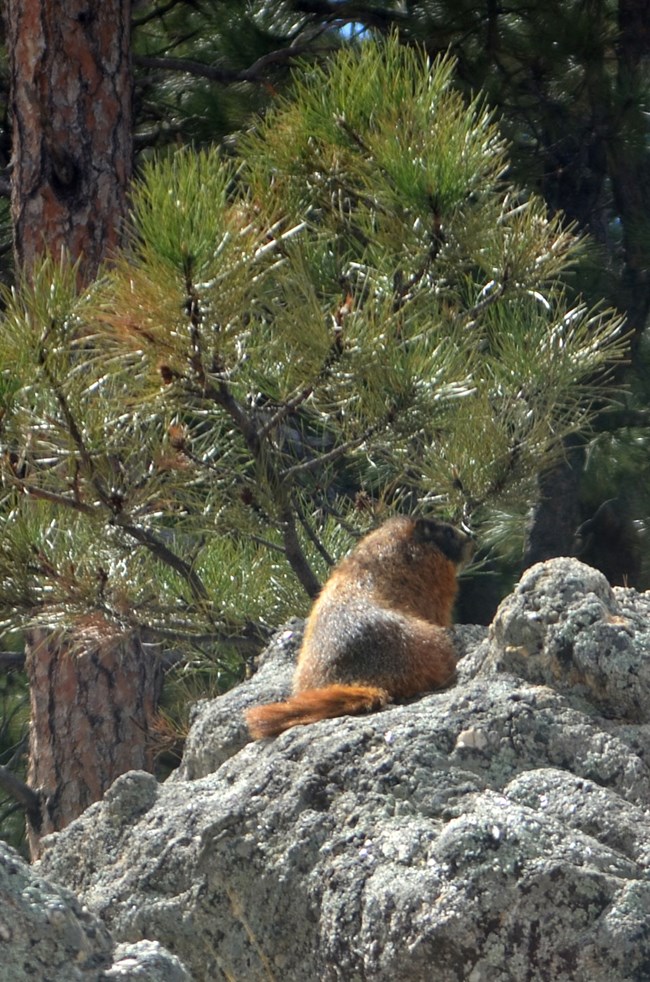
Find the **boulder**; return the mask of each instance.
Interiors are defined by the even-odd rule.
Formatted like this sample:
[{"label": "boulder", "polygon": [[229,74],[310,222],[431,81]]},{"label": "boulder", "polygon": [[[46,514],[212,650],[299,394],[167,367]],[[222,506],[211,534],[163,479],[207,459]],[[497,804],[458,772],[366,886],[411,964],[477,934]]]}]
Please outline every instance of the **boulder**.
[{"label": "boulder", "polygon": [[181,769],[162,786],[140,771],[121,776],[104,798],[64,831],[45,840],[40,873],[71,888],[120,943],[156,940],[178,955],[195,980],[394,982],[543,982],[642,982],[650,977],[650,779],[649,598],[621,588],[611,589],[599,572],[567,558],[534,566],[500,607],[490,630],[459,626],[454,631],[461,658],[455,686],[367,716],[336,719],[290,730],[271,741],[249,742],[241,714],[248,705],[278,698],[289,690],[296,631],[282,631],[267,652],[255,677],[221,698],[198,706]]},{"label": "boulder", "polygon": [[115,944],[105,926],[98,916],[89,912],[71,892],[43,878],[12,849],[0,840],[0,936],[3,952],[0,967],[0,979],[12,982],[43,980],[50,982],[162,982],[190,982],[190,976],[177,958],[168,952],[156,941],[140,941],[134,944]]}]

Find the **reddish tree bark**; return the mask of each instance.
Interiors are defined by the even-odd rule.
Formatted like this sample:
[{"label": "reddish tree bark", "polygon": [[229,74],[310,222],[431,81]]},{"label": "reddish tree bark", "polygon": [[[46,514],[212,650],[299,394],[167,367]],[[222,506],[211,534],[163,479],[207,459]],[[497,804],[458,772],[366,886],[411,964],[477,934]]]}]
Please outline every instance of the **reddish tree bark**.
[{"label": "reddish tree bark", "polygon": [[[65,254],[79,263],[80,285],[89,284],[103,261],[119,243],[127,207],[127,190],[131,173],[132,143],[130,45],[130,0],[8,0],[6,5],[7,43],[10,59],[13,148],[12,171],[12,211],[17,269],[28,275],[40,253]],[[144,649],[136,634],[116,639],[101,630],[91,637],[86,626],[64,635],[38,630],[28,633],[26,666],[31,692],[30,762],[28,780],[39,806],[28,808],[32,854],[38,855],[40,836],[63,827],[103,794],[118,775],[132,768],[153,768],[149,736],[161,689],[160,659]],[[91,623],[101,623],[90,614]]]},{"label": "reddish tree bark", "polygon": [[136,633],[117,638],[106,633],[99,617],[92,618],[74,634],[58,635],[50,631],[30,631],[26,654],[26,665],[30,683],[31,715],[29,785],[40,795],[40,816],[31,818],[29,825],[30,848],[33,856],[38,855],[41,837],[66,825],[103,794],[120,774],[133,769],[152,770],[154,763],[150,727],[156,713],[162,685],[162,662],[156,655],[144,649]]},{"label": "reddish tree bark", "polygon": [[8,0],[6,8],[8,50],[10,55],[12,131],[13,135],[12,209],[16,265],[27,273],[44,249],[56,256],[63,250],[79,261],[82,282],[92,279],[100,262],[118,243],[126,210],[126,194],[131,171],[132,147],[130,47],[130,0]]}]

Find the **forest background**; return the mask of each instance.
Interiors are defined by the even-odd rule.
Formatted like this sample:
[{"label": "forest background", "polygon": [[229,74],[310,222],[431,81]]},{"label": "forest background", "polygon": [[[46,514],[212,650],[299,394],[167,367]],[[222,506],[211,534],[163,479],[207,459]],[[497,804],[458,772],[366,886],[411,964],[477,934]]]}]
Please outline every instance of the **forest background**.
[{"label": "forest background", "polygon": [[[522,569],[540,559],[573,552],[604,571],[612,582],[646,588],[649,572],[644,536],[648,507],[648,351],[646,329],[650,297],[648,110],[650,4],[641,0],[523,3],[174,2],[106,4],[114,31],[100,57],[87,3],[6,3],[2,76],[0,276],[7,286],[2,346],[4,496],[0,591],[5,638],[1,665],[4,802],[0,824],[15,840],[26,810],[34,837],[68,822],[128,766],[162,767],[182,743],[183,709],[198,694],[221,691],[241,677],[274,626],[307,608],[329,566],[365,528],[394,510],[429,506],[455,521],[470,520],[481,536],[481,561],[462,589],[459,618],[484,623]],[[487,199],[502,224],[524,214],[516,233],[532,257],[555,256],[532,280],[506,260],[490,286],[501,314],[497,374],[523,351],[540,391],[566,388],[561,414],[535,408],[541,430],[521,427],[504,375],[499,381],[501,426],[476,437],[476,407],[463,418],[459,366],[440,362],[437,346],[401,362],[399,370],[437,381],[414,410],[386,400],[388,365],[404,347],[387,350],[383,376],[374,363],[383,324],[403,324],[403,310],[465,330],[456,347],[468,358],[467,324],[479,324],[489,294],[470,290],[485,225],[455,227],[457,200],[408,199],[410,174],[382,165],[347,116],[342,125],[351,176],[372,200],[366,212],[356,183],[354,229],[330,193],[316,203],[329,242],[338,242],[339,268],[324,271],[322,241],[287,183],[261,207],[271,175],[311,152],[283,99],[296,64],[323,88],[334,55],[366,40],[391,38],[405,50],[453,58],[436,71],[440,110],[464,130],[479,181],[466,174],[458,200]],[[233,389],[214,357],[198,398],[178,350],[166,348],[180,304],[198,337],[202,313],[200,256],[220,246],[227,267],[226,227],[249,230],[251,256],[282,261],[292,274],[267,291],[268,329],[252,354],[246,399],[232,402]],[[80,24],[98,65],[104,56],[113,86],[127,93],[117,123],[96,113],[87,156],[77,159],[42,99],[66,91],[65,29]],[[626,358],[612,355],[606,388],[594,359],[587,375],[552,378],[525,346],[542,305],[582,318],[581,357],[619,310],[625,316]],[[304,339],[305,320],[331,328],[307,369],[317,376],[325,364],[344,389],[345,377],[334,369],[358,307],[375,312],[356,339],[360,352],[349,378],[367,394],[357,417],[336,418],[351,396],[339,389],[320,407],[301,380],[275,377],[270,364]],[[107,357],[138,380],[144,398],[125,426],[89,398],[83,372]],[[81,166],[100,168],[100,156],[121,178],[109,203],[98,206],[93,240],[75,197]],[[239,256],[217,288],[242,315],[255,269]],[[43,32],[43,90],[20,102],[18,96],[36,26]],[[416,209],[428,216],[426,264],[397,262]],[[152,329],[125,319],[137,270],[150,269],[154,255],[166,261],[137,282],[137,297]],[[194,206],[191,248],[169,200],[170,188]],[[448,448],[435,466],[413,454],[415,433]],[[114,257],[129,209],[136,212],[136,233],[121,264]],[[348,66],[346,105],[363,115],[363,86]],[[259,419],[281,453],[281,468],[259,447]],[[439,267],[450,240],[461,242],[465,265]],[[432,312],[431,286],[444,277],[454,286]],[[313,130],[319,115],[305,84],[301,111]],[[235,357],[249,324],[241,318],[225,352]],[[117,269],[108,303],[101,263],[108,258]],[[64,246],[77,267],[39,258]],[[364,282],[349,238],[364,239]],[[161,388],[178,398],[163,411],[151,409]],[[366,273],[370,266],[392,284],[385,297]],[[247,185],[249,213],[234,203],[233,187]],[[65,213],[65,221],[42,209],[48,191]],[[238,430],[240,443],[213,413],[216,406]],[[31,694],[31,753],[25,731],[28,686]],[[113,406],[124,396],[124,374],[110,394]],[[507,327],[526,316],[528,336]],[[101,346],[86,326],[102,322]],[[390,172],[382,194],[367,191]],[[444,413],[454,404],[453,440]],[[139,373],[143,336],[149,368]],[[107,349],[105,324],[120,341]],[[379,430],[391,436],[368,452]],[[477,347],[495,336],[495,318]],[[448,94],[460,93],[470,117]],[[112,732],[100,721],[122,719]],[[102,146],[102,124],[114,127]],[[76,698],[92,689],[96,702]],[[207,409],[208,381],[216,386]]]}]

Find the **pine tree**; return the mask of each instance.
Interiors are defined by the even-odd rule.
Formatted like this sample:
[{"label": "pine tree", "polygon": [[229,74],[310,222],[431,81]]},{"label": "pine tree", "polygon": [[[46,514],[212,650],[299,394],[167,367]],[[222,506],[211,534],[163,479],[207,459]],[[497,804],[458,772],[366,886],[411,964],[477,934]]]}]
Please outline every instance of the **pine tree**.
[{"label": "pine tree", "polygon": [[[257,429],[302,470],[293,470],[284,521],[279,518],[287,487],[261,495],[259,489],[274,474],[252,444],[234,451],[231,439],[237,431],[225,425],[217,451],[209,443],[219,434],[217,402],[209,413],[165,352],[143,341],[142,349],[159,374],[147,375],[141,402],[111,369],[116,390],[138,405],[137,426],[131,431],[105,398],[107,386],[98,370],[85,392],[69,392],[66,371],[76,378],[102,363],[109,348],[119,365],[128,360],[127,345],[134,345],[133,327],[119,310],[110,290],[75,293],[66,270],[44,269],[37,292],[25,290],[19,320],[33,316],[37,325],[57,306],[49,291],[67,296],[48,333],[26,332],[44,363],[34,364],[28,357],[16,379],[3,375],[3,401],[10,406],[24,379],[51,376],[44,388],[53,402],[44,408],[44,433],[63,412],[52,460],[63,456],[73,470],[53,466],[46,479],[41,456],[30,463],[29,506],[20,490],[31,445],[23,446],[21,428],[5,415],[8,452],[6,477],[12,486],[6,555],[20,560],[6,582],[19,591],[10,596],[5,622],[66,629],[100,623],[105,651],[106,635],[112,631],[118,648],[134,625],[149,625],[151,639],[165,636],[170,616],[174,619],[174,644],[202,663],[206,637],[235,639],[235,656],[220,657],[218,673],[230,681],[237,674],[238,657],[258,646],[270,623],[299,608],[293,580],[303,584],[305,596],[315,591],[333,556],[340,554],[354,533],[387,509],[412,506],[439,487],[440,506],[449,515],[492,516],[532,499],[531,478],[541,461],[561,461],[556,434],[579,431],[589,415],[589,384],[598,381],[599,359],[593,354],[594,377],[578,373],[585,387],[563,403],[570,384],[560,385],[557,399],[537,400],[539,380],[524,357],[523,404],[543,419],[549,405],[564,409],[519,444],[518,398],[500,376],[497,318],[516,309],[509,261],[495,265],[494,292],[475,301],[476,326],[468,312],[480,283],[483,253],[477,261],[469,247],[472,235],[456,233],[460,210],[450,225],[457,252],[449,248],[450,217],[403,166],[373,173],[375,146],[364,147],[364,127],[346,132],[353,144],[358,135],[359,161],[346,150],[342,177],[337,163],[342,147],[329,136],[317,152],[325,155],[314,174],[292,173],[291,147],[307,156],[315,149],[299,138],[288,116],[273,114],[274,126],[289,127],[290,140],[277,146],[269,136],[269,160],[279,153],[282,174],[257,166],[239,168],[235,138],[228,137],[229,153],[238,161],[229,173],[224,220],[231,235],[248,226],[255,262],[248,257],[237,267],[270,289],[268,300],[246,293],[240,361],[221,394],[246,410],[238,421],[250,435]],[[643,218],[648,203],[644,108],[647,102],[646,0],[621,0],[616,4],[331,3],[323,0],[247,3],[245,12],[236,0],[215,3],[138,3],[134,10],[135,146],[147,154],[150,147],[190,138],[196,146],[229,134],[282,89],[295,58],[323,57],[359,34],[384,34],[396,25],[403,43],[423,42],[431,55],[451,48],[458,59],[456,76],[468,92],[484,87],[510,140],[509,175],[539,189],[554,213],[561,208],[590,231],[601,252],[590,251],[596,289],[628,312],[628,321],[637,342],[631,351],[636,375],[633,393],[620,411],[600,417],[606,429],[588,459],[606,498],[618,492],[610,476],[638,470],[637,455],[645,444],[646,354],[641,337],[650,302],[646,278],[648,239]],[[383,404],[384,420],[364,408],[368,398],[382,400],[381,385],[367,382],[374,366],[352,359],[347,339],[372,309],[376,325],[352,337],[359,350],[376,343],[379,319],[433,317],[460,351],[465,373],[443,372],[440,397],[426,426],[406,409],[409,396]],[[323,408],[311,391],[284,388],[266,365],[255,383],[242,370],[253,362],[249,339],[269,351],[298,351],[304,367],[303,335],[282,343],[276,326],[289,320],[287,312],[302,304],[309,325],[317,314],[337,326],[326,363],[332,401]],[[70,463],[82,456],[87,414],[104,419],[117,444],[109,465],[91,479],[106,491],[118,483],[129,487],[129,507],[138,520],[117,522],[108,492],[93,516],[56,496],[69,498],[90,472]],[[576,254],[574,237],[558,220],[546,233],[562,242],[556,269],[535,289],[559,318],[562,311],[581,309],[575,278],[564,275]],[[575,473],[565,467],[545,473],[552,528],[541,528],[545,549],[558,530],[564,543],[577,523],[567,503],[575,499]],[[182,186],[193,163],[178,159],[148,168],[142,194],[155,196],[155,184],[171,179]],[[128,438],[141,441],[144,455],[162,465],[156,470],[162,505],[154,496],[155,482],[133,470],[133,454],[124,470],[121,461]],[[208,316],[203,287],[195,292],[193,257],[175,258],[190,293],[171,302],[193,306],[199,324]],[[39,115],[46,124],[46,178],[72,173],[59,158],[55,115]],[[349,390],[340,395],[341,371],[361,371],[364,425],[349,412]],[[497,363],[493,388],[474,385],[481,373],[467,355],[474,330],[479,348]],[[513,417],[508,425],[478,428],[486,458],[495,453],[481,480],[473,442],[475,419]],[[604,315],[583,313],[573,321],[587,350],[587,334],[594,325],[598,351]],[[393,381],[404,369],[393,348],[381,338],[379,363]],[[122,270],[149,267],[143,274],[153,292],[156,276],[135,247]],[[468,297],[445,266],[463,254]],[[223,179],[218,154],[199,172],[208,185]],[[547,228],[549,218],[536,200],[513,193]],[[413,258],[411,237],[424,227],[433,241]],[[209,564],[209,537],[218,534],[227,553]],[[550,333],[551,313],[537,309],[539,324],[530,333]],[[33,216],[24,229],[40,247],[42,229]],[[407,333],[399,336],[409,354],[410,377],[419,378]],[[0,124],[0,160],[8,160],[6,120]],[[56,358],[48,343],[58,335],[61,317],[66,325]],[[236,567],[248,571],[234,590],[229,574]],[[233,485],[224,476],[232,463],[243,472]],[[139,207],[135,233],[141,240],[146,207]],[[112,305],[111,319],[97,316],[97,303]],[[642,482],[629,482],[643,512]],[[464,203],[477,235],[479,210]],[[563,499],[558,474],[567,474],[571,490]],[[160,269],[166,296],[173,263]],[[48,522],[54,522],[42,554],[37,550]],[[155,604],[142,583],[163,588]],[[213,460],[224,446],[229,450],[223,470]],[[310,456],[333,454],[321,471]],[[367,175],[358,170],[365,150],[371,150]],[[150,243],[156,242],[157,218],[151,213]],[[97,560],[98,541],[105,541],[105,565]],[[117,570],[128,568],[120,599]],[[0,68],[0,95],[6,95],[6,71]],[[302,197],[292,197],[301,180],[309,182]],[[26,11],[30,5],[8,5],[8,14]],[[143,580],[139,583],[132,566],[137,555]],[[394,180],[387,205],[385,173]],[[521,337],[504,322],[503,337]],[[151,378],[164,384],[154,400]],[[404,436],[412,424],[419,435],[410,442]],[[530,293],[520,317],[530,318]],[[452,363],[451,343],[439,344]],[[405,215],[417,224],[404,234]],[[438,304],[425,294],[433,282]],[[440,464],[423,447],[441,452]],[[204,197],[201,221],[211,209]],[[242,605],[230,601],[235,591],[241,594]],[[8,49],[15,59],[21,52],[13,43]],[[68,429],[65,451],[57,443]],[[404,143],[396,140],[395,151],[403,155]],[[178,487],[191,474],[191,488]]]},{"label": "pine tree", "polygon": [[[650,208],[650,175],[647,120],[650,97],[650,41],[648,0],[516,0],[510,3],[431,0],[331,2],[327,0],[292,0],[291,7],[314,30],[318,24],[338,25],[349,36],[362,32],[380,35],[397,28],[403,43],[422,43],[431,56],[450,51],[457,59],[457,79],[467,92],[483,91],[499,113],[502,129],[509,139],[512,176],[542,195],[552,212],[561,211],[591,236],[591,254],[581,268],[582,289],[593,297],[600,296],[625,314],[631,342],[629,368],[618,370],[619,407],[601,418],[597,454],[581,439],[567,443],[565,459],[541,475],[527,540],[525,564],[573,550],[576,526],[614,493],[621,519],[631,533],[633,526],[645,527],[650,504],[642,482],[627,480],[641,445],[648,452],[648,358],[646,331],[650,309],[650,241],[646,217]],[[644,589],[650,582],[650,565],[646,559],[637,577],[632,573],[646,550],[638,530],[627,538],[633,547],[624,562],[627,583]],[[606,570],[608,545],[604,541],[602,560],[594,548],[591,562]]]},{"label": "pine tree", "polygon": [[[130,37],[130,0],[112,0],[93,10],[72,0],[10,2],[6,10],[10,81],[13,162],[11,180],[14,254],[22,278],[26,285],[37,272],[43,252],[75,259],[74,274],[80,285],[87,285],[97,273],[100,262],[116,248],[123,230],[132,160]],[[23,787],[20,793],[30,819],[31,848],[36,851],[40,835],[63,825],[99,796],[111,780],[128,768],[151,765],[152,754],[145,739],[160,690],[161,668],[159,660],[144,651],[136,634],[109,640],[105,631],[100,639],[88,619],[65,636],[34,627],[25,634],[25,662],[31,697],[29,780],[33,791]],[[50,355],[47,327],[44,323],[38,342],[42,370],[47,376]],[[2,785],[11,790],[17,779],[2,770]]]},{"label": "pine tree", "polygon": [[[481,98],[466,103],[453,85],[453,63],[402,45],[396,37],[343,50],[325,66],[305,64],[292,88],[225,157],[218,149],[182,150],[146,164],[134,190],[130,243],[96,282],[83,289],[74,267],[48,258],[9,296],[0,335],[5,528],[0,550],[0,602],[6,630],[23,627],[77,637],[91,654],[126,636],[162,646],[168,658],[197,666],[213,663],[225,683],[236,677],[243,660],[288,614],[304,612],[331,565],[365,529],[396,511],[429,511],[488,528],[505,509],[526,507],[537,473],[561,452],[563,439],[587,426],[608,373],[624,352],[620,317],[588,306],[565,287],[581,246],[572,229],[509,181],[507,148]],[[60,788],[47,788],[46,813],[52,814]]]},{"label": "pine tree", "polygon": [[[12,193],[14,253],[24,280],[36,269],[41,252],[66,253],[73,259],[79,284],[88,285],[103,257],[112,254],[123,230],[133,142],[130,28],[135,32],[135,58],[139,64],[135,103],[135,146],[140,150],[181,137],[202,141],[229,131],[269,97],[271,76],[286,74],[286,66],[310,45],[287,12],[251,3],[242,18],[241,4],[137,4],[132,24],[130,0],[108,3],[95,10],[68,0],[6,4],[6,45],[0,68],[0,96],[5,110],[0,127],[0,160],[8,164],[10,140],[13,144],[11,175],[0,181],[0,194]],[[94,620],[78,619],[65,634],[34,629],[25,634],[26,664],[31,683],[32,709],[30,780],[40,793],[17,788],[31,819],[33,848],[38,834],[60,826],[92,800],[126,767],[152,767],[151,728],[160,689],[161,662],[150,646],[143,645],[139,631],[113,631],[110,644],[105,626],[100,640]],[[0,783],[16,794],[16,777],[2,769]],[[0,212],[4,240],[12,234],[6,206]],[[44,361],[50,358],[48,335],[38,342]],[[115,723],[114,731],[101,729],[101,720]],[[85,734],[95,727],[99,739],[88,741]],[[6,261],[2,276],[10,278],[10,264]],[[8,255],[7,242],[0,244],[0,255]],[[182,70],[183,85],[175,84]]]}]

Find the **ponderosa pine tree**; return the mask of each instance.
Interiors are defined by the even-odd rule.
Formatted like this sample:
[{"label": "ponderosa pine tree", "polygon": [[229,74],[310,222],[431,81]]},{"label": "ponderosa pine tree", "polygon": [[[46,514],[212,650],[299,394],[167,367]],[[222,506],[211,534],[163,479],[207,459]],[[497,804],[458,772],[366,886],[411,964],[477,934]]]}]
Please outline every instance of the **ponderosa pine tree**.
[{"label": "ponderosa pine tree", "polygon": [[[270,79],[316,42],[311,31],[303,39],[289,11],[231,2],[212,5],[138,3],[132,20],[130,0],[94,6],[74,1],[7,3],[4,22],[6,47],[0,67],[0,98],[5,109],[0,126],[0,159],[7,166],[9,139],[13,135],[11,178],[0,178],[0,194],[12,190],[15,256],[22,279],[30,276],[42,252],[72,257],[81,286],[91,281],[102,258],[116,249],[123,228],[134,132],[138,149],[180,138],[213,139],[243,122],[245,116],[269,98]],[[30,780],[45,793],[31,796],[27,788],[20,789],[34,828],[44,831],[61,826],[98,795],[127,766],[151,766],[150,724],[160,687],[160,661],[146,653],[137,634],[116,634],[109,645],[104,629],[100,647],[92,624],[82,617],[61,636],[43,631],[27,633],[27,666],[31,674],[32,724]],[[137,118],[132,129],[131,26],[136,34],[135,57],[139,64],[134,101]],[[179,56],[194,57],[189,76],[194,85],[175,85]],[[17,780],[0,768],[0,780],[15,788]],[[102,737],[89,742],[86,734],[94,728]],[[45,351],[50,340],[44,336],[40,347]],[[3,235],[8,223],[2,210]],[[234,26],[237,41],[228,40]]]},{"label": "ponderosa pine tree", "polygon": [[[505,4],[467,0],[404,0],[337,2],[330,0],[288,0],[292,9],[315,26],[324,23],[346,25],[350,32],[365,30],[379,36],[397,28],[404,43],[422,43],[431,56],[450,51],[457,59],[457,81],[469,92],[483,91],[500,116],[503,131],[510,140],[513,177],[541,194],[552,212],[559,210],[593,238],[590,262],[582,266],[582,288],[605,299],[625,314],[631,341],[629,369],[618,371],[619,405],[599,420],[599,439],[585,450],[584,438],[567,443],[565,459],[542,474],[528,532],[525,564],[572,551],[576,526],[606,499],[617,498],[617,525],[624,529],[625,557],[620,556],[621,581],[644,588],[650,581],[650,564],[634,521],[646,525],[650,502],[647,481],[633,479],[649,455],[647,323],[650,312],[650,240],[647,219],[650,208],[650,148],[646,134],[650,100],[650,5],[647,0],[518,0]],[[602,556],[596,540],[588,560],[607,572],[611,566],[606,557],[611,548],[623,548],[620,536],[602,538]]]},{"label": "ponderosa pine tree", "polygon": [[[511,142],[510,158],[513,177],[541,194],[552,212],[561,211],[592,237],[591,257],[581,268],[582,289],[624,311],[631,339],[630,368],[619,369],[620,405],[600,418],[598,441],[591,441],[586,455],[584,437],[568,442],[564,459],[542,474],[528,531],[525,564],[573,550],[576,527],[605,499],[618,498],[617,511],[629,548],[621,559],[622,581],[644,587],[650,580],[650,562],[641,563],[642,543],[632,519],[643,521],[648,512],[647,482],[627,480],[628,471],[637,472],[640,446],[647,457],[648,351],[644,335],[650,309],[650,281],[647,274],[650,250],[646,216],[650,207],[649,154],[646,123],[650,93],[650,8],[647,0],[537,0],[507,4],[418,0],[376,2],[328,0],[286,0],[277,4],[249,4],[246,24],[228,0],[190,11],[202,41],[198,53],[187,33],[174,28],[189,17],[182,1],[174,5],[174,25],[165,17],[154,18],[144,72],[153,71],[166,80],[162,90],[175,92],[175,126],[201,140],[209,126],[223,127],[222,109],[238,105],[233,93],[214,99],[214,80],[232,78],[243,65],[264,64],[273,47],[279,49],[278,66],[294,43],[305,53],[362,34],[379,37],[396,28],[403,43],[422,43],[432,57],[450,50],[457,59],[457,81],[469,92],[484,91],[500,116],[502,128]],[[599,559],[598,541],[588,560],[607,572],[608,539],[600,536],[603,554]],[[503,538],[511,538],[520,518],[504,523]],[[155,58],[170,42],[177,59]],[[247,83],[247,97],[260,98],[260,87]],[[192,81],[189,85],[174,84],[174,77]],[[509,563],[520,565],[513,553]]]},{"label": "ponderosa pine tree", "polygon": [[225,160],[217,150],[176,152],[146,166],[134,190],[131,242],[95,284],[80,289],[73,268],[48,259],[9,297],[1,331],[3,476],[7,519],[0,551],[0,598],[5,626],[54,631],[83,623],[99,642],[132,632],[195,664],[212,659],[224,673],[235,674],[242,656],[288,614],[304,611],[330,566],[368,526],[396,510],[434,510],[449,518],[487,525],[503,506],[528,502],[536,475],[561,449],[562,439],[587,425],[600,383],[623,352],[620,317],[569,298],[563,281],[580,247],[572,230],[505,179],[509,160],[497,127],[480,99],[466,104],[453,86],[450,60],[430,65],[425,55],[392,39],[343,51],[325,67],[305,67],[296,77],[291,98],[281,99]]},{"label": "ponderosa pine tree", "polygon": [[[112,0],[95,6],[72,0],[9,0],[5,10],[10,77],[10,109],[13,145],[11,182],[14,254],[22,283],[30,283],[46,253],[74,263],[74,274],[80,286],[87,286],[97,273],[100,263],[118,248],[126,216],[126,196],[132,168],[132,80],[130,62],[130,0]],[[96,616],[79,619],[65,631],[29,629],[25,635],[26,664],[31,700],[29,775],[32,797],[23,788],[30,824],[31,848],[36,852],[39,836],[64,825],[100,795],[117,775],[134,766],[153,766],[147,736],[160,691],[161,671],[159,660],[144,651],[136,631],[128,635],[95,631]],[[41,368],[47,377],[51,349],[47,321],[42,321],[38,343]],[[25,447],[14,445],[6,449],[15,466]]]}]

